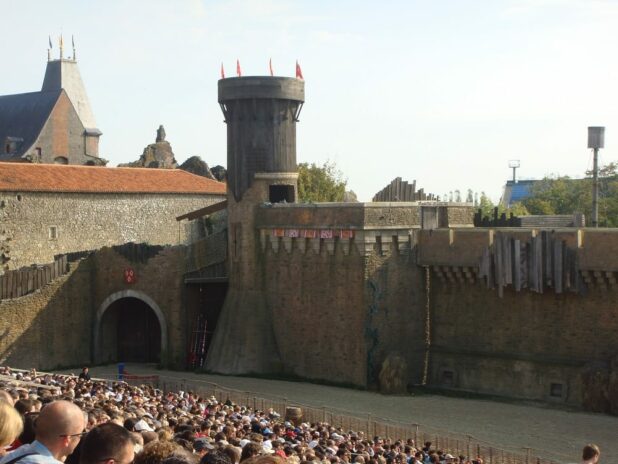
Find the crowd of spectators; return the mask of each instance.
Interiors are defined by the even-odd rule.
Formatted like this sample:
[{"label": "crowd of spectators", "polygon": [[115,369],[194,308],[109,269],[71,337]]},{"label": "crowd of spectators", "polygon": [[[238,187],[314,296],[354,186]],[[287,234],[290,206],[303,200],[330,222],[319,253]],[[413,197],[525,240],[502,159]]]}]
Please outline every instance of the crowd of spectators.
[{"label": "crowd of spectators", "polygon": [[[0,421],[0,464],[49,464],[60,462],[71,464],[199,464],[483,464],[482,459],[456,456],[432,447],[431,443],[416,444],[413,440],[393,440],[386,437],[367,437],[362,432],[346,431],[326,423],[293,423],[285,420],[272,410],[261,411],[228,402],[222,403],[214,397],[202,397],[191,391],[164,392],[150,386],[131,386],[126,383],[91,379],[86,368],[79,377],[31,372],[15,372],[4,366],[0,371]],[[584,458],[591,464],[598,462],[598,448],[591,446]]]}]

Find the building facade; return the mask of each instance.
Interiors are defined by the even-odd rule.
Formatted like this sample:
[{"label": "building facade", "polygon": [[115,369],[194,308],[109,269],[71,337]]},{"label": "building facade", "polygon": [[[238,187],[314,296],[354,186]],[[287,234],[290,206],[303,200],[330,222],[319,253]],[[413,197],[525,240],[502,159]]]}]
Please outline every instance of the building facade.
[{"label": "building facade", "polygon": [[79,70],[76,59],[63,58],[61,54],[60,59],[48,60],[41,91],[21,94],[0,96],[0,162],[19,162],[94,165],[103,165],[107,162],[99,156],[99,139],[102,134],[98,128],[94,116]]},{"label": "building facade", "polygon": [[185,230],[179,226],[175,218],[185,213],[225,199],[225,184],[179,170],[165,170],[141,168],[114,168],[16,163],[0,163],[0,272],[53,261],[55,255],[104,247],[130,242],[166,245],[184,244],[187,240]]}]

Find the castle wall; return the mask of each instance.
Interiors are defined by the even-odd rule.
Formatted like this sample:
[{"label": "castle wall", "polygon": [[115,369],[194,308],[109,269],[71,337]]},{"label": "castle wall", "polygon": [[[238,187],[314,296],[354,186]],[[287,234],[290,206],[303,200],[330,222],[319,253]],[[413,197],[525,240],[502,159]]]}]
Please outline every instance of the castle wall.
[{"label": "castle wall", "polygon": [[604,386],[591,384],[586,377],[590,372],[609,377],[618,351],[618,320],[615,260],[618,235],[616,230],[573,229],[548,231],[554,240],[563,241],[566,247],[575,250],[578,262],[581,293],[566,291],[559,293],[551,286],[546,285],[542,294],[526,289],[516,292],[512,286],[506,286],[502,299],[495,288],[487,288],[487,282],[476,275],[482,254],[494,242],[497,233],[529,243],[540,231],[525,229],[503,229],[499,231],[484,229],[419,231],[418,248],[419,264],[431,270],[430,300],[431,314],[431,383],[436,386],[515,397],[562,402],[590,407],[594,410],[605,410],[609,408],[591,404],[589,397],[599,387],[606,402],[612,403],[612,382],[608,380]]},{"label": "castle wall", "polygon": [[263,267],[267,305],[271,308],[276,344],[279,351],[284,372],[307,378],[325,380],[364,386],[366,382],[366,356],[365,337],[367,309],[364,294],[364,257],[354,250],[346,256],[341,247],[335,247],[331,255],[323,242],[320,249],[302,250],[293,245],[291,252],[279,250],[276,254],[270,246],[260,257],[260,262]]},{"label": "castle wall", "polygon": [[[188,328],[193,321],[187,321],[185,306],[185,287],[183,281],[186,247],[164,247],[155,255],[146,260],[136,260],[112,248],[105,248],[92,255],[91,288],[93,305],[91,310],[96,313],[109,295],[120,294],[128,290],[145,295],[157,304],[164,315],[167,326],[168,348],[166,353],[162,353],[161,363],[178,368],[185,368],[188,342],[187,338]],[[95,362],[115,361],[115,350],[112,342],[105,345],[106,341],[115,336],[115,328],[114,321],[110,321],[107,327],[102,327],[99,340],[103,345],[99,352],[102,357]],[[130,267],[135,273],[135,282],[129,285],[124,279],[124,271]]]},{"label": "castle wall", "polygon": [[408,368],[403,383],[418,383],[421,377],[424,357],[425,327],[423,270],[417,266],[411,243],[415,235],[408,230],[379,230],[356,232],[353,239],[337,238],[332,239],[275,237],[273,230],[260,230],[262,237],[262,252],[258,260],[263,263],[264,285],[267,303],[272,312],[272,321],[277,346],[284,371],[301,377],[375,388],[383,361],[393,353],[405,359]]},{"label": "castle wall", "polygon": [[72,366],[90,363],[90,349],[91,327],[93,319],[91,286],[91,263],[81,262],[71,266],[71,271],[38,291],[20,298],[0,301],[0,364],[23,368],[51,369],[62,366]]},{"label": "castle wall", "polygon": [[[437,281],[431,290],[432,338],[431,380],[434,385],[515,397],[563,401],[573,404],[582,404],[582,370],[595,361],[608,361],[618,353],[618,317],[616,292],[591,292],[585,297],[572,294],[538,294],[506,290],[503,298],[499,298],[496,291],[482,288],[481,284],[460,287],[444,284]],[[550,394],[552,384],[563,384],[562,393],[553,398]],[[445,369],[453,372],[452,380],[444,373]]]},{"label": "castle wall", "polygon": [[[379,387],[379,374],[385,360],[392,354],[399,355],[406,363],[406,372],[403,381],[404,386],[422,383],[425,349],[425,278],[423,270],[416,265],[416,248],[409,248],[400,239],[396,246],[392,243],[388,252],[377,247],[366,257],[365,280],[365,299],[366,305],[365,334],[367,346],[367,387]],[[414,242],[416,231],[410,238]]]},{"label": "castle wall", "polygon": [[[164,315],[168,337],[168,348],[161,356],[163,364],[180,369],[185,366],[188,328],[185,307],[185,288],[183,283],[185,247],[167,247],[152,251],[142,245],[136,245],[144,250],[139,258],[131,255],[131,247],[105,248],[80,261],[72,263],[70,272],[34,293],[15,299],[0,301],[0,363],[22,368],[52,369],[60,367],[88,365],[93,361],[95,351],[93,346],[96,314],[110,295],[144,295],[156,304]],[[110,311],[110,317],[104,317],[99,338],[101,345],[98,351],[102,356],[94,362],[117,361],[115,348],[117,328],[123,316]],[[128,268],[135,270],[135,283],[126,283],[123,271]]]},{"label": "castle wall", "polygon": [[[155,245],[181,244],[186,242],[186,229],[178,224],[175,217],[221,200],[220,195],[158,194],[102,194],[15,192],[0,192],[0,249],[5,269],[14,269],[36,263],[47,263],[53,261],[53,255],[82,250],[89,250],[129,242],[143,242]],[[56,238],[52,237],[55,226]]]}]

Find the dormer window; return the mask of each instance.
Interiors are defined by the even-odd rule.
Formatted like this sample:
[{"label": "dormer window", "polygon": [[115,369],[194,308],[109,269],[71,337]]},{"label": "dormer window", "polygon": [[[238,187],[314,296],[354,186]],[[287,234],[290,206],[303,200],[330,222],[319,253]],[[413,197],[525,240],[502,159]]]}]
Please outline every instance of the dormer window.
[{"label": "dormer window", "polygon": [[7,154],[11,154],[15,153],[20,149],[23,142],[23,138],[16,137],[12,137],[8,136],[5,140],[4,146],[6,155]]}]

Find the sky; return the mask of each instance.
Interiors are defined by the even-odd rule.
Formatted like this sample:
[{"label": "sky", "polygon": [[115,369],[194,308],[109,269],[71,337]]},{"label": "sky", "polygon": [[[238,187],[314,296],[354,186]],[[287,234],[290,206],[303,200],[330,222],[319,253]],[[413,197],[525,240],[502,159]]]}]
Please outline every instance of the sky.
[{"label": "sky", "polygon": [[592,156],[587,147],[587,125],[606,126],[606,147],[601,152],[601,164],[618,160],[618,130],[618,0],[410,0],[406,1],[238,0],[102,0],[0,0],[2,15],[0,50],[4,63],[0,86],[0,95],[36,91],[42,85],[50,35],[57,55],[57,38],[62,32],[67,46],[74,35],[80,69],[101,132],[100,154],[113,165],[138,159],[146,145],[154,142],[158,125],[163,124],[178,162],[199,154],[210,166],[226,164],[226,130],[217,100],[217,83],[222,62],[227,76],[234,76],[238,58],[244,75],[267,75],[270,58],[276,75],[293,77],[298,59],[305,79],[306,101],[297,128],[297,162],[335,162],[359,200],[366,201],[398,176],[440,196],[454,190],[485,192],[495,201],[499,200],[505,181],[510,178],[509,160],[520,159],[520,178],[541,178],[549,174],[579,176],[592,166]]}]

